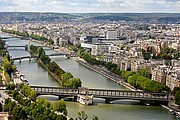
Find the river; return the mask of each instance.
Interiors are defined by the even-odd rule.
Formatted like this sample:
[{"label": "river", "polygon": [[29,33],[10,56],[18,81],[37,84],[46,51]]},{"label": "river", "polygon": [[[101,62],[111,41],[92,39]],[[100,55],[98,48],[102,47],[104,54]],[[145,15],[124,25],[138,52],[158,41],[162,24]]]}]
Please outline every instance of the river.
[{"label": "river", "polygon": [[[77,112],[81,111],[81,110],[85,111],[88,115],[88,120],[92,119],[93,115],[98,116],[99,120],[172,120],[176,119],[175,117],[167,113],[169,112],[163,108],[159,106],[149,106],[137,105],[133,104],[138,102],[132,101],[119,101],[115,103],[117,104],[106,104],[105,105],[104,100],[99,99],[95,99],[94,105],[90,106],[85,106],[75,102],[66,102],[67,107],[68,111],[68,116],[73,117],[73,118],[77,117]],[[79,77],[81,80],[84,87],[92,88],[113,89],[127,89],[122,86],[121,86],[91,70],[70,59],[67,59],[63,57],[52,57],[51,59],[59,64],[61,68],[72,73],[74,77]],[[21,72],[24,73],[29,81],[30,85],[54,86],[59,86],[59,84],[49,75],[47,71],[42,68],[35,60],[29,61],[28,59],[26,60],[22,60],[20,64],[18,61],[13,62]],[[41,45],[38,43],[32,42],[28,40],[22,40],[18,38],[11,38],[6,40],[7,41],[9,45],[24,45],[28,44]],[[12,57],[15,57],[29,55],[29,53],[24,50],[22,49],[24,48],[18,48],[12,49],[11,47],[9,51]],[[56,100],[56,97],[52,97],[48,96],[46,97],[52,101]],[[46,53],[48,54],[56,52],[52,50],[47,50]],[[0,36],[9,36],[8,34],[4,34],[0,33]]]}]

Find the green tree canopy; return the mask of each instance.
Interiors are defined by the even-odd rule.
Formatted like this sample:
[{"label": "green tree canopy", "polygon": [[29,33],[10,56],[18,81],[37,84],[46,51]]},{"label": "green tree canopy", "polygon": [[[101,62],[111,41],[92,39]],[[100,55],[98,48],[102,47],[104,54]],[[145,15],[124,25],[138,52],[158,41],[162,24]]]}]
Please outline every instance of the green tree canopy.
[{"label": "green tree canopy", "polygon": [[53,105],[53,110],[56,111],[63,113],[65,115],[67,115],[67,111],[65,102],[63,101],[65,100],[60,100],[56,101]]}]

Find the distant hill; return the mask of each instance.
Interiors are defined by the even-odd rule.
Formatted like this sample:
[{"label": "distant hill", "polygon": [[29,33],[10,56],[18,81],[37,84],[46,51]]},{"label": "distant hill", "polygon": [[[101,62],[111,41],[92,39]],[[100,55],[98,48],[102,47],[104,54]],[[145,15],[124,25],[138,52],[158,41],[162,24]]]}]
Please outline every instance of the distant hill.
[{"label": "distant hill", "polygon": [[28,12],[0,12],[0,23],[7,23],[22,22],[56,22],[71,21],[69,20],[74,19],[77,17],[74,15],[63,13],[44,13]]},{"label": "distant hill", "polygon": [[26,22],[51,22],[55,23],[71,21],[77,20],[75,21],[92,20],[104,20],[117,21],[121,20],[126,21],[147,22],[167,23],[180,23],[180,13],[75,13],[71,14],[67,13],[45,13],[27,12],[0,12],[0,23],[7,23]]},{"label": "distant hill", "polygon": [[[116,21],[120,20],[129,21],[142,21],[149,22],[154,21],[162,23],[180,23],[180,13],[107,13],[109,14],[105,13],[101,13],[97,14],[92,14],[92,15],[91,19],[102,20],[107,20]],[[90,15],[91,17],[91,12]]]}]

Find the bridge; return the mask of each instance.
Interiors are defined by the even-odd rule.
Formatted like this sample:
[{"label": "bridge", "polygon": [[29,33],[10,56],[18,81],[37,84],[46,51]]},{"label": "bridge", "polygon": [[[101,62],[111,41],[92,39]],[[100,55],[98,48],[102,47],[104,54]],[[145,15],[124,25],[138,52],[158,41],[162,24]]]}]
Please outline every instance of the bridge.
[{"label": "bridge", "polygon": [[22,56],[24,57],[19,57],[11,58],[11,60],[19,60],[20,63],[22,59],[29,59],[30,62],[32,58],[38,59],[37,58],[37,56]]},{"label": "bridge", "polygon": [[[74,54],[69,53],[71,54],[65,53],[52,53],[54,54],[50,54],[46,56],[64,56],[68,58],[71,57],[77,57],[77,54],[72,53]],[[19,57],[11,58],[11,60],[19,60],[20,63],[22,59],[29,59],[30,62],[32,58],[38,59],[37,58],[37,56],[21,56],[23,57]]]},{"label": "bridge", "polygon": [[21,37],[15,36],[12,36],[8,37],[0,37],[1,39],[5,39],[16,38],[23,38]]},{"label": "bridge", "polygon": [[[9,48],[10,47],[16,48],[17,47],[25,47],[27,46],[23,45],[11,46],[13,45],[9,46],[10,45],[6,46]],[[48,47],[46,46],[35,46],[38,47]]]},{"label": "bridge", "polygon": [[106,104],[107,103],[110,103],[111,101],[124,99],[137,100],[138,100],[143,103],[149,102],[147,103],[165,104],[169,103],[168,102],[169,97],[168,93],[155,93],[147,92],[137,91],[119,90],[113,90],[97,89],[79,88],[76,89],[72,88],[67,88],[51,87],[33,86],[29,86],[38,93],[36,94],[39,95],[54,95],[59,97],[59,99],[66,97],[74,97],[75,102],[78,94],[83,95],[93,95],[95,99],[96,98],[100,98],[105,99]]}]

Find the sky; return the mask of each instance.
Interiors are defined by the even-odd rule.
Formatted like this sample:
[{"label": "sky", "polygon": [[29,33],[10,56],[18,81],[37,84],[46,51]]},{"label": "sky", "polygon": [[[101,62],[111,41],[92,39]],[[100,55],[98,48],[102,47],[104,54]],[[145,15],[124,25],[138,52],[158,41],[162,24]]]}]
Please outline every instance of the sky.
[{"label": "sky", "polygon": [[180,0],[0,0],[0,12],[48,12],[67,13],[180,13]]}]

